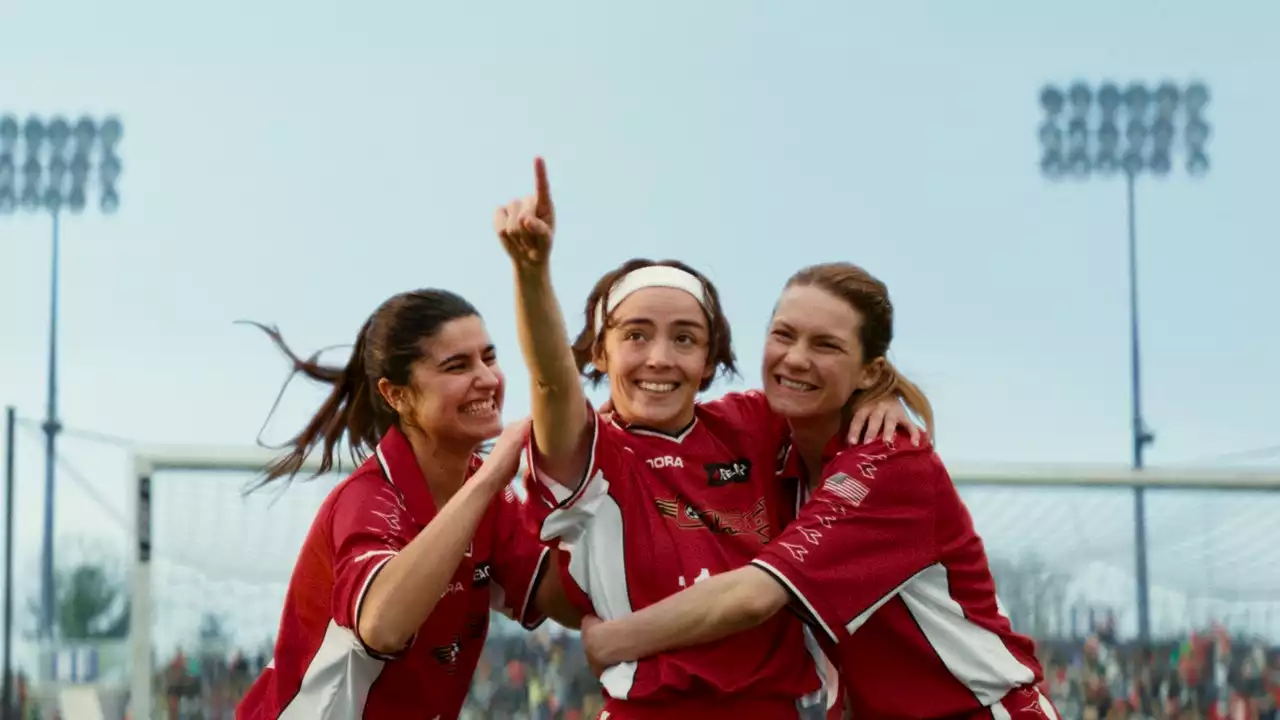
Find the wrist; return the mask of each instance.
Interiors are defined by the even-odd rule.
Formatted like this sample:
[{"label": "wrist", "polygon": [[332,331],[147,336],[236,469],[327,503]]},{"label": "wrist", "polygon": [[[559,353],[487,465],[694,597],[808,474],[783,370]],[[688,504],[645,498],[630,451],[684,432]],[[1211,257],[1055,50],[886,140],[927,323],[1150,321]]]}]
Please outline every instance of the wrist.
[{"label": "wrist", "polygon": [[515,476],[514,472],[509,474],[492,467],[482,464],[473,477],[473,481],[479,485],[487,492],[491,494],[495,493],[508,485]]},{"label": "wrist", "polygon": [[625,649],[621,644],[612,622],[606,621],[592,629],[591,635],[588,641],[590,654],[596,661],[606,666],[611,666],[627,661]]},{"label": "wrist", "polygon": [[524,284],[549,282],[550,278],[550,274],[549,263],[537,263],[513,262],[513,270],[517,283]]}]

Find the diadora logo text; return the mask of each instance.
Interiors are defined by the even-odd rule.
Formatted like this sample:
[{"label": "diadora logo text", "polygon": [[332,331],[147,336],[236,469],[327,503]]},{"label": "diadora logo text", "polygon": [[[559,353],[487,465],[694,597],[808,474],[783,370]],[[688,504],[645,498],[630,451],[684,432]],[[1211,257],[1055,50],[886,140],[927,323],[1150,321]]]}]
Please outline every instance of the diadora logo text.
[{"label": "diadora logo text", "polygon": [[684,464],[682,458],[677,456],[662,456],[651,458],[644,460],[649,467],[657,469],[664,468],[684,468]]},{"label": "diadora logo text", "polygon": [[711,487],[719,487],[734,483],[744,483],[748,481],[752,466],[751,461],[745,458],[726,463],[708,463],[704,465],[708,476],[708,482]]}]

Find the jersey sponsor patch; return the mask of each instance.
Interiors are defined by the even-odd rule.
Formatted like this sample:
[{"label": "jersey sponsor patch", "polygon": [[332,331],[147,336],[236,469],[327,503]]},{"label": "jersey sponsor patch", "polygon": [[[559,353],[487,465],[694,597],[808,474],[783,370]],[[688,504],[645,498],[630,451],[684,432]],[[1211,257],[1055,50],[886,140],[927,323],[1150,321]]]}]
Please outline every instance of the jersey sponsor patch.
[{"label": "jersey sponsor patch", "polygon": [[473,572],[473,588],[487,587],[490,583],[491,577],[491,564],[487,561],[475,564]]},{"label": "jersey sponsor patch", "polygon": [[752,464],[751,459],[741,458],[728,463],[705,463],[704,467],[707,473],[709,487],[721,487],[733,483],[745,483],[749,481]]},{"label": "jersey sponsor patch", "polygon": [[823,488],[835,495],[849,505],[856,508],[865,500],[870,490],[866,485],[844,473],[836,473],[823,481]]}]

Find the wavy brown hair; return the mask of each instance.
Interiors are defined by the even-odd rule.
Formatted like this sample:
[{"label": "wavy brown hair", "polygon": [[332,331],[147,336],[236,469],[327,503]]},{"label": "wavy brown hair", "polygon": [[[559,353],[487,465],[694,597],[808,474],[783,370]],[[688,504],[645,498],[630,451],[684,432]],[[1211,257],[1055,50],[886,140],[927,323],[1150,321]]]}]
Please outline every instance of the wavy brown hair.
[{"label": "wavy brown hair", "polygon": [[[709,307],[703,309],[709,325],[708,361],[716,370],[701,383],[699,389],[705,392],[719,375],[737,375],[736,359],[732,346],[731,329],[723,311],[716,288],[705,276],[684,263],[674,260],[655,260],[637,258],[628,261],[601,277],[594,286],[587,299],[584,311],[584,326],[571,347],[579,373],[597,386],[606,374],[594,366],[593,359],[603,352],[603,334],[595,333],[597,307],[607,308],[609,293],[619,280],[632,271],[651,266],[663,266],[676,268],[690,274],[700,281]],[[613,326],[607,317],[602,326],[606,331]]]}]

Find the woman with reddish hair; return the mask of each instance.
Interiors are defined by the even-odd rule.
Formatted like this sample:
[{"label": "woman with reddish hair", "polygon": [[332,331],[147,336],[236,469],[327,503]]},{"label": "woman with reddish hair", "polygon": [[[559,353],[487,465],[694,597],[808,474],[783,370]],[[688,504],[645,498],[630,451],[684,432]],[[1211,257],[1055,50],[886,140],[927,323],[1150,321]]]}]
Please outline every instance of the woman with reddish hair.
[{"label": "woman with reddish hair", "polygon": [[763,362],[766,402],[788,425],[783,474],[799,479],[804,496],[797,518],[745,567],[716,576],[638,612],[601,623],[584,620],[584,643],[593,662],[611,669],[653,655],[735,637],[781,616],[798,615],[811,626],[838,668],[848,707],[832,707],[832,718],[851,710],[854,718],[1057,718],[1057,712],[1037,687],[1043,675],[1031,640],[1014,632],[999,606],[985,551],[964,503],[930,443],[914,445],[901,436],[855,448],[845,440],[850,418],[865,398],[898,393],[932,431],[933,411],[925,395],[895,369],[886,357],[893,334],[893,311],[885,285],[859,267],[843,262],[803,268],[788,281],[770,322]]}]

